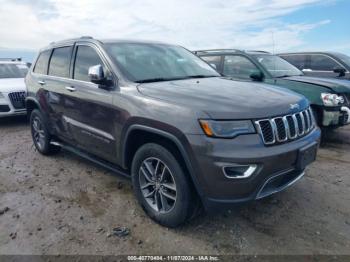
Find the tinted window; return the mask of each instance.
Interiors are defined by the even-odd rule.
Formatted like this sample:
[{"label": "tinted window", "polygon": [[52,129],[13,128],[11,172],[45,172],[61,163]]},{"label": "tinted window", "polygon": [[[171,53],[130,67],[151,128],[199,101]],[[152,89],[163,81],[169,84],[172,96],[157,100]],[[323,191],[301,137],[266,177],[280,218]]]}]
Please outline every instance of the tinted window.
[{"label": "tinted window", "polygon": [[307,55],[284,55],[286,56],[281,55],[280,57],[281,57],[296,67],[301,70],[306,69],[307,67],[306,62],[307,64]]},{"label": "tinted window", "polygon": [[69,77],[69,68],[71,56],[72,47],[61,47],[63,48],[58,48],[54,49],[53,53],[50,60],[49,71],[49,75],[57,76],[62,77]]},{"label": "tinted window", "polygon": [[214,67],[217,71],[220,67],[221,61],[221,56],[205,56],[201,57],[201,58],[211,65],[215,65],[215,67]]},{"label": "tinted window", "polygon": [[340,67],[340,65],[332,59],[330,57],[323,55],[311,55],[311,58],[310,69],[317,71],[333,71],[335,67]]},{"label": "tinted window", "polygon": [[28,70],[28,67],[24,64],[17,64],[3,63],[5,64],[0,64],[0,78],[24,78]]},{"label": "tinted window", "polygon": [[258,69],[251,61],[246,58],[242,56],[225,56],[223,74],[226,76],[231,76],[237,78],[250,79],[250,75],[254,72],[260,71]]},{"label": "tinted window", "polygon": [[199,77],[209,77],[220,76],[215,70],[202,60],[191,52],[179,46],[152,43],[148,44],[138,43],[107,43],[105,45],[110,55],[115,61],[119,68],[125,76],[132,81],[136,82],[155,81],[163,81]]},{"label": "tinted window", "polygon": [[[97,65],[103,65],[103,63],[99,56],[93,48],[88,46],[78,46],[77,50],[75,63],[74,68],[74,74],[73,78],[78,80],[85,81],[90,81],[88,74],[88,71],[89,67]],[[104,72],[106,72],[105,69],[104,67]]]},{"label": "tinted window", "polygon": [[51,53],[51,50],[48,50],[41,52],[38,58],[34,68],[34,72],[40,74],[47,74],[48,61]]}]

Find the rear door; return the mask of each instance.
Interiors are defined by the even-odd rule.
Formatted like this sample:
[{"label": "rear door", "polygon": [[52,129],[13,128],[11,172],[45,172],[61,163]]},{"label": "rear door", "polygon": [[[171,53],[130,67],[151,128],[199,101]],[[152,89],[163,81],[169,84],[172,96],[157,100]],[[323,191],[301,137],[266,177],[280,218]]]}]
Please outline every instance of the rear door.
[{"label": "rear door", "polygon": [[64,117],[67,112],[69,105],[67,105],[65,98],[68,93],[65,87],[70,85],[70,71],[71,61],[73,49],[73,45],[67,45],[54,48],[51,55],[49,62],[48,69],[48,74],[45,80],[42,84],[46,92],[46,99],[48,104],[50,121],[52,125],[54,133],[59,137],[67,142],[71,144],[75,144],[74,138],[64,120]]},{"label": "rear door", "polygon": [[89,67],[97,65],[102,65],[105,73],[111,72],[101,51],[95,45],[87,43],[77,43],[75,47],[71,73],[72,78],[70,82],[66,87],[67,93],[65,97],[65,108],[64,122],[71,130],[78,147],[110,161],[114,162],[116,157],[115,124],[114,120],[117,115],[118,109],[113,108],[113,90],[108,90],[100,88],[97,84],[92,83],[89,79],[88,72]]}]

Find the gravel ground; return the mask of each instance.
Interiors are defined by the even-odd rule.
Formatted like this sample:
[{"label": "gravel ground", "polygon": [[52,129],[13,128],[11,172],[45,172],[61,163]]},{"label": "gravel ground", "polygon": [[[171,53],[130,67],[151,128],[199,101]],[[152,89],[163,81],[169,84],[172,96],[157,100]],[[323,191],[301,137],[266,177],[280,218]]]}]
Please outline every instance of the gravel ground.
[{"label": "gravel ground", "polygon": [[[323,144],[319,152],[317,161],[308,168],[306,176],[292,187],[273,196],[233,211],[215,215],[204,215],[176,230],[164,228],[154,223],[146,216],[138,205],[133,195],[130,182],[109,172],[104,169],[67,152],[62,152],[57,155],[49,157],[41,156],[33,147],[26,118],[0,119],[0,254],[91,254],[102,255],[125,254],[258,254],[350,254],[350,127],[340,129],[330,134]],[[123,237],[113,236],[113,228],[120,227],[129,228],[129,234]]]}]

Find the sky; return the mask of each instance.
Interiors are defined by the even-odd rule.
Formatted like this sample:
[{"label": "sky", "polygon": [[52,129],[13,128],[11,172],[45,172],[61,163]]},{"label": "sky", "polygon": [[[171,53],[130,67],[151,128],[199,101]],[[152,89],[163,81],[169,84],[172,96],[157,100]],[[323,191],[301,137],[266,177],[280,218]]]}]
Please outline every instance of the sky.
[{"label": "sky", "polygon": [[350,55],[350,14],[350,0],[224,0],[101,0],[97,1],[89,0],[0,0],[0,56],[23,56],[25,61],[31,60],[38,49],[54,41],[87,35],[102,39],[109,38],[118,38],[156,40],[181,45],[192,50],[210,48],[236,48],[252,50],[264,50],[272,52],[320,50],[338,51]]}]

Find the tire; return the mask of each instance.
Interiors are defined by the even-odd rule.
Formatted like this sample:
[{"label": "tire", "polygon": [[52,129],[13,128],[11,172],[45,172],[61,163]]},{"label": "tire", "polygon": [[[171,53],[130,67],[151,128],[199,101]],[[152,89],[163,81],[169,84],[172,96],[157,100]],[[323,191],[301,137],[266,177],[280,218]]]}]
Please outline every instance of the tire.
[{"label": "tire", "polygon": [[41,154],[45,155],[49,155],[54,154],[59,152],[61,148],[57,146],[53,145],[50,144],[51,137],[48,131],[46,122],[42,114],[38,109],[34,109],[31,113],[30,118],[31,136],[32,135],[33,142],[36,148]]},{"label": "tire", "polygon": [[172,153],[164,147],[153,143],[149,143],[140,147],[133,158],[131,171],[133,188],[138,201],[148,216],[158,223],[164,226],[173,228],[182,224],[191,218],[198,202],[195,195],[191,189],[191,184],[180,165],[178,161]]}]

